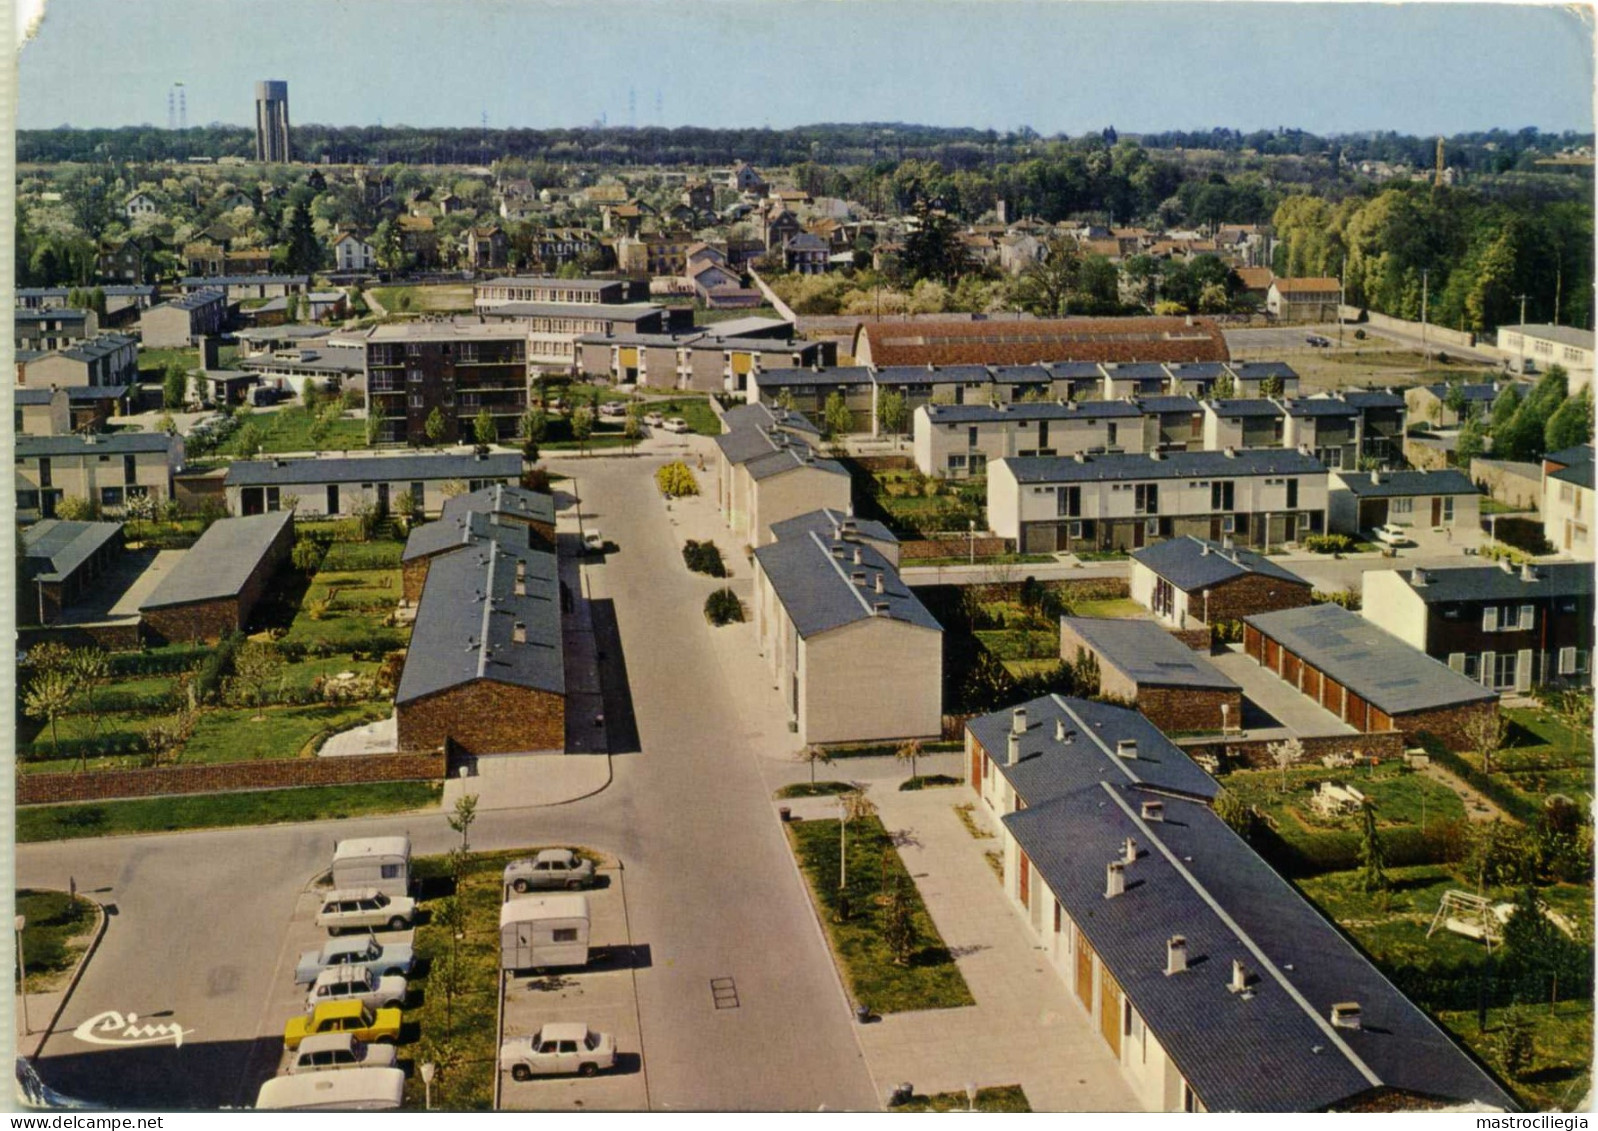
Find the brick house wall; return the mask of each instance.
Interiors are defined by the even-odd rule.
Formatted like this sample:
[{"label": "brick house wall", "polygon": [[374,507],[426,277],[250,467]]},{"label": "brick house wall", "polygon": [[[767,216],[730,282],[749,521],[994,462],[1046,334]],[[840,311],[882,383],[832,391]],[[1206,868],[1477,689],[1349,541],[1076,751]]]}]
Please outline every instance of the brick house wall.
[{"label": "brick house wall", "polygon": [[1498,701],[1485,700],[1453,707],[1397,716],[1393,721],[1405,735],[1414,736],[1424,733],[1432,735],[1452,751],[1460,752],[1472,749],[1474,744],[1467,738],[1466,727],[1472,718],[1498,710]]},{"label": "brick house wall", "polygon": [[442,750],[423,753],[363,755],[329,758],[302,758],[73,773],[19,774],[16,801],[20,805],[346,784],[369,782],[442,779],[447,773],[447,758]]},{"label": "brick house wall", "polygon": [[160,640],[167,642],[202,640],[214,642],[231,630],[242,629],[280,564],[289,556],[295,535],[293,520],[285,523],[272,543],[263,554],[236,595],[218,600],[144,610],[142,614],[146,629]]},{"label": "brick house wall", "polygon": [[1139,688],[1136,697],[1136,707],[1159,729],[1166,732],[1220,729],[1224,726],[1238,726],[1242,716],[1242,690],[1203,689],[1143,686]]},{"label": "brick house wall", "polygon": [[397,706],[398,743],[402,751],[432,749],[452,740],[463,752],[474,755],[543,750],[565,750],[565,698],[545,691],[516,687],[484,679]]},{"label": "brick house wall", "polygon": [[1276,578],[1250,573],[1213,586],[1203,593],[1193,593],[1190,598],[1189,612],[1211,624],[1223,620],[1238,620],[1250,615],[1310,605],[1311,586],[1307,583],[1295,584]]}]

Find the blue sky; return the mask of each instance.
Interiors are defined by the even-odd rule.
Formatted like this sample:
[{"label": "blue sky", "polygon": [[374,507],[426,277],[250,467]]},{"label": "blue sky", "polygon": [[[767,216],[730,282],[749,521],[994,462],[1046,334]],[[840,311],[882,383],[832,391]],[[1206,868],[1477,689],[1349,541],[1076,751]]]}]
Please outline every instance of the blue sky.
[{"label": "blue sky", "polygon": [[1588,21],[1565,7],[1482,4],[1050,2],[997,0],[92,0],[50,0],[39,35],[20,55],[19,127],[165,125],[169,87],[186,83],[189,123],[252,121],[254,79],[287,79],[292,121],[348,125],[476,126],[485,112],[490,126],[574,126],[606,116],[611,125],[789,126],[824,121],[888,121],[1077,133],[1111,124],[1122,130],[1301,127],[1318,133],[1386,129],[1423,135],[1492,127],[1593,130],[1593,39]]}]

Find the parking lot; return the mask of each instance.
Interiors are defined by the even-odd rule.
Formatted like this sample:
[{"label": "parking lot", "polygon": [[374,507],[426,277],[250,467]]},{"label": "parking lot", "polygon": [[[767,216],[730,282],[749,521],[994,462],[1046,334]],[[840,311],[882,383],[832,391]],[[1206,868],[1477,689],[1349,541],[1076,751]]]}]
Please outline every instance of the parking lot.
[{"label": "parking lot", "polygon": [[518,973],[504,981],[503,1033],[506,1040],[529,1035],[548,1022],[581,1022],[596,1032],[610,1033],[616,1038],[616,1068],[593,1077],[537,1077],[525,1082],[514,1081],[508,1071],[501,1071],[501,1109],[529,1111],[556,1110],[646,1110],[648,1105],[633,971],[649,963],[649,947],[635,945],[629,933],[622,869],[611,866],[599,869],[596,885],[588,892],[590,912],[590,963],[586,968],[537,974]]}]

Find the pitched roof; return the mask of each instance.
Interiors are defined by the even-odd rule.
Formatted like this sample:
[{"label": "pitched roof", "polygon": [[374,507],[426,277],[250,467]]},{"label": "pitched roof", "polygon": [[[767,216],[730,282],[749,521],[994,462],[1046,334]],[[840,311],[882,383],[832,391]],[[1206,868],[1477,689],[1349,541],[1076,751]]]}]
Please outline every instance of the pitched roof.
[{"label": "pitched roof", "polygon": [[183,295],[176,296],[152,308],[154,310],[169,308],[190,311],[214,304],[227,301],[225,292],[219,289],[204,288],[191,291]]},{"label": "pitched roof", "polygon": [[1580,444],[1544,454],[1543,461],[1562,464],[1568,466],[1583,462],[1591,462],[1595,456],[1594,444]]},{"label": "pitched roof", "polygon": [[96,554],[107,543],[120,538],[123,525],[112,522],[85,522],[44,519],[22,528],[26,575],[30,580],[48,582],[63,580]]},{"label": "pitched roof", "polygon": [[512,452],[479,457],[475,455],[434,454],[378,457],[235,461],[229,466],[225,481],[228,486],[278,485],[384,481],[393,482],[451,479],[517,479],[521,471],[521,456]]},{"label": "pitched roof", "polygon": [[471,512],[480,512],[490,515],[508,515],[520,519],[554,525],[556,519],[553,495],[511,485],[496,484],[445,500],[442,507],[442,516],[448,517]]},{"label": "pitched roof", "polygon": [[[879,617],[897,620],[941,633],[941,626],[903,581],[889,562],[869,543],[834,540],[811,529],[756,549],[754,556],[801,638],[806,639],[844,626]],[[879,577],[884,588],[880,594],[875,589]]]},{"label": "pitched roof", "polygon": [[1158,459],[1148,454],[1101,454],[1055,457],[1009,457],[997,462],[1006,466],[1020,483],[1037,483],[1171,479],[1216,476],[1279,475],[1325,473],[1324,465],[1312,457],[1296,451],[1285,450],[1243,450],[1231,455],[1210,451],[1155,453]]},{"label": "pitched roof", "polygon": [[293,512],[284,510],[261,515],[217,520],[209,527],[138,607],[141,612],[156,608],[229,598],[239,594],[247,580],[273,546],[285,526],[292,525]]},{"label": "pitched roof", "polygon": [[1441,495],[1480,494],[1479,490],[1464,471],[1453,468],[1424,470],[1362,473],[1353,471],[1336,473],[1339,483],[1358,498],[1396,498]]},{"label": "pitched roof", "polygon": [[1197,690],[1241,690],[1239,686],[1205,658],[1153,621],[1127,618],[1061,617],[1061,623],[1082,638],[1100,657],[1104,664],[1115,667],[1140,686],[1187,688]]},{"label": "pitched roof", "polygon": [[1594,486],[1594,464],[1592,460],[1588,459],[1549,473],[1548,478],[1570,483],[1591,490]]},{"label": "pitched roof", "polygon": [[751,429],[768,429],[772,427],[779,427],[786,431],[803,433],[819,438],[821,434],[820,429],[801,413],[759,403],[733,406],[722,414],[723,428],[730,432]]},{"label": "pitched roof", "polygon": [[1295,417],[1329,417],[1334,416],[1351,417],[1358,414],[1358,408],[1337,397],[1311,397],[1305,398],[1292,397],[1284,399],[1282,403],[1288,415]]},{"label": "pitched roof", "polygon": [[[482,679],[564,695],[565,681],[559,582],[555,554],[492,540],[475,542],[456,551],[439,555],[430,564],[396,697],[397,706]],[[525,626],[525,642],[515,642],[516,624]],[[524,579],[524,594],[516,594],[519,569]]]},{"label": "pitched roof", "polygon": [[1310,583],[1267,557],[1247,550],[1224,547],[1219,543],[1189,535],[1164,540],[1133,551],[1131,558],[1185,592],[1196,592],[1241,576],[1256,574],[1308,588]]},{"label": "pitched roof", "polygon": [[1265,290],[1275,278],[1273,271],[1267,267],[1241,267],[1234,270],[1247,289],[1254,290]]},{"label": "pitched roof", "polygon": [[1522,332],[1526,337],[1546,340],[1590,350],[1594,349],[1595,341],[1594,331],[1572,327],[1548,324],[1527,324],[1523,326],[1513,328]]},{"label": "pitched roof", "polygon": [[1497,699],[1497,693],[1464,676],[1352,612],[1333,604],[1323,604],[1247,616],[1244,621],[1302,658],[1389,716]]},{"label": "pitched roof", "polygon": [[889,544],[896,544],[898,539],[887,526],[878,521],[858,518],[853,515],[830,508],[822,508],[793,518],[770,524],[773,535],[777,540],[801,536],[812,531],[826,538],[844,538],[849,534],[855,534],[864,539]]},{"label": "pitched roof", "polygon": [[19,457],[58,456],[79,456],[91,454],[134,454],[148,452],[168,453],[182,442],[163,433],[157,432],[141,433],[116,432],[90,435],[40,436],[18,435],[15,439],[15,451]]},{"label": "pitched roof", "polygon": [[991,405],[986,404],[944,405],[930,404],[919,407],[916,412],[925,412],[929,421],[935,424],[957,424],[1025,420],[1065,420],[1082,419],[1141,418],[1142,414],[1137,407],[1124,401],[1074,401],[1063,403],[1049,401],[1027,402],[1023,401],[1011,404]]},{"label": "pitched roof", "polygon": [[[1505,570],[1498,565],[1488,565],[1440,569],[1428,568],[1396,572],[1408,582],[1413,591],[1424,603],[1431,604],[1461,601],[1488,601],[1509,602],[1532,598],[1588,597],[1594,593],[1594,569],[1589,563],[1546,563]],[[1417,574],[1423,575],[1418,585]]]},{"label": "pitched roof", "polygon": [[1205,406],[1218,417],[1279,417],[1284,415],[1284,409],[1274,401],[1266,398],[1232,398],[1207,401]]},{"label": "pitched roof", "polygon": [[[997,372],[981,365],[954,365],[950,366],[884,366],[871,368],[871,377],[874,383],[880,386],[889,386],[953,384],[984,384],[1000,379]],[[1033,381],[1048,381],[1048,374],[1034,371]]]},{"label": "pitched roof", "polygon": [[1296,380],[1299,376],[1295,370],[1285,362],[1275,361],[1256,361],[1252,362],[1228,362],[1228,368],[1239,381],[1258,381],[1273,377]]},{"label": "pitched roof", "polygon": [[1273,285],[1283,294],[1315,293],[1320,294],[1337,293],[1342,289],[1338,279],[1330,277],[1303,277],[1301,278],[1276,278]]},{"label": "pitched roof", "polygon": [[861,342],[867,343],[872,364],[1019,364],[1063,360],[1120,361],[1146,360],[1167,361],[1225,360],[1229,355],[1225,339],[1217,325],[1211,320],[1152,317],[1043,320],[861,323],[853,353],[865,357]]},{"label": "pitched roof", "polygon": [[758,388],[778,388],[788,386],[870,384],[872,380],[872,370],[862,366],[817,369],[807,368],[781,368],[767,369],[754,375],[753,380]]},{"label": "pitched roof", "polygon": [[1407,402],[1398,394],[1380,390],[1355,390],[1340,394],[1346,403],[1362,410],[1374,408],[1405,408]]}]

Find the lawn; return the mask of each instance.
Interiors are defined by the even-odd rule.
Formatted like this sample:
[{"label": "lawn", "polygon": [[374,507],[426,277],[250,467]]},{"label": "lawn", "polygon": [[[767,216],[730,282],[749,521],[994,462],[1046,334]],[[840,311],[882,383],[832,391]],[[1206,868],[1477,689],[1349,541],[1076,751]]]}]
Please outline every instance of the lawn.
[{"label": "lawn", "polygon": [[1315,810],[1309,800],[1322,782],[1330,781],[1358,789],[1375,803],[1379,829],[1406,826],[1420,827],[1423,818],[1428,826],[1465,817],[1464,806],[1458,795],[1445,784],[1391,760],[1375,768],[1367,766],[1333,770],[1318,766],[1294,767],[1286,771],[1286,792],[1282,792],[1283,775],[1280,770],[1239,770],[1226,774],[1222,780],[1226,788],[1274,819],[1285,838],[1328,832],[1356,832],[1361,821],[1357,812],[1327,818]]},{"label": "lawn", "polygon": [[1546,1004],[1522,1007],[1521,1012],[1531,1026],[1534,1047],[1532,1069],[1512,1078],[1504,1069],[1502,1051],[1503,1024],[1512,1011],[1509,1007],[1489,1008],[1485,1030],[1480,1024],[1477,1011],[1442,1011],[1437,1015],[1447,1028],[1502,1079],[1508,1079],[1526,1107],[1533,1110],[1573,1111],[1590,1087],[1593,1044],[1593,1009],[1591,1001],[1561,1001],[1551,1007]]},{"label": "lawn", "polygon": [[327,705],[268,707],[261,710],[224,708],[203,712],[190,739],[182,748],[180,761],[184,764],[207,764],[269,759],[296,759],[312,739],[387,717],[391,710],[386,701],[346,706]]},{"label": "lawn", "polygon": [[1074,602],[1072,606],[1073,615],[1080,617],[1109,618],[1140,618],[1148,616],[1148,609],[1129,598],[1114,598],[1101,600],[1085,600]]},{"label": "lawn", "polygon": [[775,792],[776,799],[787,799],[839,795],[852,792],[857,788],[854,783],[834,780],[821,780],[823,781],[794,783],[782,787]]},{"label": "lawn", "polygon": [[856,480],[856,499],[867,499],[866,508],[877,513],[862,515],[881,519],[897,532],[920,535],[938,532],[967,532],[973,520],[978,530],[987,530],[984,481],[968,480],[952,483],[924,476],[914,470],[888,470],[867,472],[849,463]]},{"label": "lawn", "polygon": [[22,936],[23,957],[27,974],[26,987],[28,992],[37,993],[59,989],[88,943],[96,918],[94,905],[88,900],[73,897],[64,891],[23,889],[16,893],[16,912],[27,917]]},{"label": "lawn", "polygon": [[[835,820],[808,820],[787,825],[792,844],[818,906],[818,912],[855,1003],[879,1014],[970,1005],[975,1002],[958,968],[926,910],[917,889],[879,819],[874,816],[851,820],[847,832],[848,886],[841,893],[837,883],[839,822]],[[896,881],[909,904],[916,935],[907,963],[896,964],[883,935],[885,887]]]},{"label": "lawn", "polygon": [[88,804],[20,807],[16,812],[16,840],[24,843],[172,830],[331,820],[425,809],[438,805],[442,784],[423,782],[384,782],[345,786],[332,786],[221,794],[192,795]]},{"label": "lawn", "polygon": [[293,614],[285,639],[314,648],[327,648],[337,652],[384,650],[402,647],[409,636],[409,627],[386,625],[402,593],[401,572],[397,569],[357,570],[322,569],[316,573]]},{"label": "lawn", "polygon": [[389,314],[445,312],[470,312],[473,308],[473,289],[471,285],[446,284],[374,288],[370,291]]},{"label": "lawn", "polygon": [[[1495,776],[1537,804],[1550,793],[1564,793],[1584,806],[1592,801],[1594,777],[1592,737],[1573,730],[1563,719],[1539,707],[1506,709],[1511,726],[1505,747],[1495,759]],[[1479,757],[1466,755],[1468,761],[1479,767]]]},{"label": "lawn", "polygon": [[[268,412],[251,412],[247,418],[261,433],[261,453],[324,451],[343,451],[368,447],[365,422],[348,416],[340,416],[337,420],[323,426],[325,433],[317,437],[310,435],[318,417],[301,405],[293,404]],[[217,448],[217,454],[241,456],[238,445],[242,426]]]},{"label": "lawn", "polygon": [[1021,1113],[1033,1111],[1020,1084],[978,1088],[974,1108],[965,1092],[947,1092],[926,1096],[915,1094],[906,1102],[891,1108],[895,1112],[984,1112]]},{"label": "lawn", "polygon": [[720,419],[706,399],[681,396],[673,396],[666,399],[649,400],[645,404],[645,412],[659,412],[668,418],[680,417],[687,423],[692,431],[700,435],[715,436],[722,432]]}]

